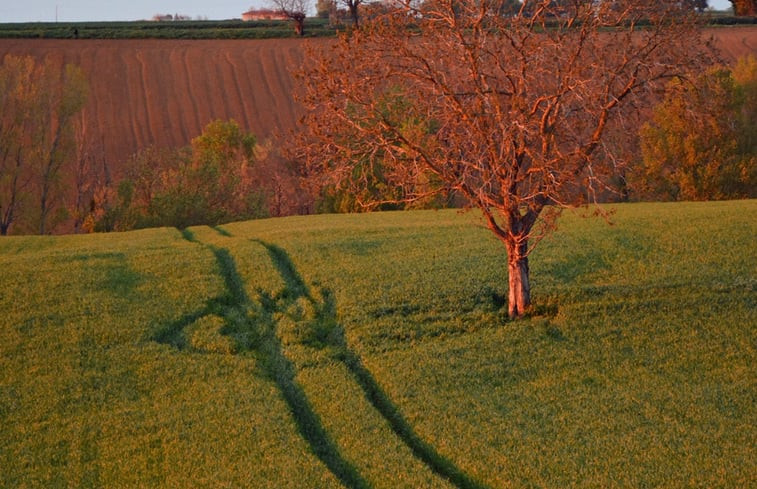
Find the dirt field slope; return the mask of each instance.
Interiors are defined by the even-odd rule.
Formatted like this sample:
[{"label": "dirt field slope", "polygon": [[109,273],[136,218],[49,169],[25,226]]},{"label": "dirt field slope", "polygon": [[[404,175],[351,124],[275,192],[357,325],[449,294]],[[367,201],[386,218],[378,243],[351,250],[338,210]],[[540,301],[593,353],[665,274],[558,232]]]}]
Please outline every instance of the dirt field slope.
[{"label": "dirt field slope", "polygon": [[287,39],[243,41],[105,40],[4,40],[0,41],[0,57],[6,54],[29,55],[37,57],[51,56],[64,62],[79,64],[90,77],[91,95],[85,114],[91,134],[101,134],[106,153],[115,162],[147,145],[178,146],[187,144],[211,120],[232,118],[261,138],[294,127],[297,117],[296,105],[292,99],[293,84],[290,69],[300,64],[304,54],[303,41]]},{"label": "dirt field slope", "polygon": [[[262,139],[278,133],[283,134],[296,127],[299,110],[292,96],[295,86],[290,70],[301,64],[305,55],[305,41],[294,39],[246,40],[86,40],[0,39],[0,57],[10,54],[40,57],[51,56],[62,61],[80,65],[90,77],[91,97],[85,113],[90,133],[101,139],[108,159],[116,164],[139,149],[150,145],[165,146],[181,146],[187,144],[211,120],[232,118]],[[715,29],[711,31],[726,58],[732,59],[747,53],[757,53],[757,27]]]}]

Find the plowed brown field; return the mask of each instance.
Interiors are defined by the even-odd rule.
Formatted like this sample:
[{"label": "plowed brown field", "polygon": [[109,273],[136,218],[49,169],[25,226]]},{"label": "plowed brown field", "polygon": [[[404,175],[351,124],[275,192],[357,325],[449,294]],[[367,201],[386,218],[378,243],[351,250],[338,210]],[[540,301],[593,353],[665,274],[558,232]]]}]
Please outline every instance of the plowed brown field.
[{"label": "plowed brown field", "polygon": [[[88,40],[0,39],[0,58],[7,54],[30,55],[37,57],[52,56],[65,62],[79,64],[90,77],[91,96],[85,112],[89,134],[96,134],[102,141],[109,160],[116,163],[143,147],[151,145],[176,147],[187,144],[211,119],[234,119],[261,139],[296,128],[299,109],[292,96],[296,86],[290,71],[301,63],[305,57],[304,41],[296,39],[243,40]],[[757,53],[757,27],[711,29],[712,33],[725,58],[729,60],[748,53]]]},{"label": "plowed brown field", "polygon": [[101,135],[105,150],[111,161],[116,162],[148,145],[181,147],[200,133],[206,124],[215,119],[234,119],[246,129],[261,137],[293,128],[298,118],[296,105],[292,98],[293,82],[290,69],[301,63],[304,55],[304,45],[301,40],[290,39],[240,41],[214,40],[20,40],[0,39],[0,58],[6,54],[28,55],[39,57],[51,56],[64,62],[79,64],[89,77],[92,94],[84,112],[90,133]]}]

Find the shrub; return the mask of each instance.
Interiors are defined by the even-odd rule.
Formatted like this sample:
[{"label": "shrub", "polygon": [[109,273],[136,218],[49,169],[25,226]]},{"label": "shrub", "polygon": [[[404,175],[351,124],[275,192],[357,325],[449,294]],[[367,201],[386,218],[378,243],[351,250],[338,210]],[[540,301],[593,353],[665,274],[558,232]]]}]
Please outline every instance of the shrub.
[{"label": "shrub", "polygon": [[757,61],[752,55],[739,60],[733,68],[716,67],[706,72],[692,83],[674,80],[665,99],[655,110],[652,120],[643,126],[640,132],[643,162],[634,175],[636,191],[642,196],[678,200],[702,200],[753,197],[757,196],[757,94]]}]

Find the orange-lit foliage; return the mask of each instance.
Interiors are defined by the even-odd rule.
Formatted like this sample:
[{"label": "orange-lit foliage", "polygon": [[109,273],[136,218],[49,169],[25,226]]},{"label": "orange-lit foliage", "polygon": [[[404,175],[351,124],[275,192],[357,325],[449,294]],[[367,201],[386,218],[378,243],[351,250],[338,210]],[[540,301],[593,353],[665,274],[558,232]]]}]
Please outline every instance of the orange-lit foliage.
[{"label": "orange-lit foliage", "polygon": [[156,226],[173,226],[181,228],[201,224],[215,224],[258,217],[266,214],[261,193],[254,187],[251,171],[254,161],[255,137],[243,132],[235,121],[217,121],[208,123],[201,135],[193,139],[190,147],[177,150],[149,148],[137,154],[130,160],[127,178],[120,182],[117,189],[106,189],[100,197],[94,230],[120,230]]},{"label": "orange-lit foliage", "polygon": [[732,6],[733,4],[734,14],[738,16],[752,16],[757,15],[757,0],[731,0]]},{"label": "orange-lit foliage", "polygon": [[691,84],[678,80],[671,82],[670,91],[663,102],[656,108],[653,120],[643,126],[641,132],[643,162],[636,176],[638,190],[643,197],[685,200],[700,200],[757,197],[757,60],[752,56],[739,59],[733,68],[715,67],[700,76]]}]

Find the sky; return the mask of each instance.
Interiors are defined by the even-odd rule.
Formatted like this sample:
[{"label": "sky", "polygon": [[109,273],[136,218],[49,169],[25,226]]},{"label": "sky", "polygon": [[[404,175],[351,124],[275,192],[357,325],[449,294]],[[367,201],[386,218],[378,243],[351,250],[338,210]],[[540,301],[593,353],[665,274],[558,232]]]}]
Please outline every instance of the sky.
[{"label": "sky", "polygon": [[251,7],[259,8],[268,6],[268,0],[123,0],[117,1],[83,0],[0,0],[0,23],[13,22],[55,22],[57,13],[57,20],[61,22],[94,21],[125,21],[150,19],[156,14],[187,15],[194,19],[198,17],[214,20],[241,18],[241,14]]},{"label": "sky", "polygon": [[[220,20],[240,18],[242,13],[251,7],[258,8],[269,6],[269,0],[122,0],[117,2],[92,0],[0,0],[0,23],[13,22],[47,22],[108,21],[125,21],[150,19],[156,14],[177,14],[186,15],[192,18],[206,18],[210,20]],[[732,4],[727,0],[709,0],[709,5],[714,8],[721,9],[729,8]]]}]

